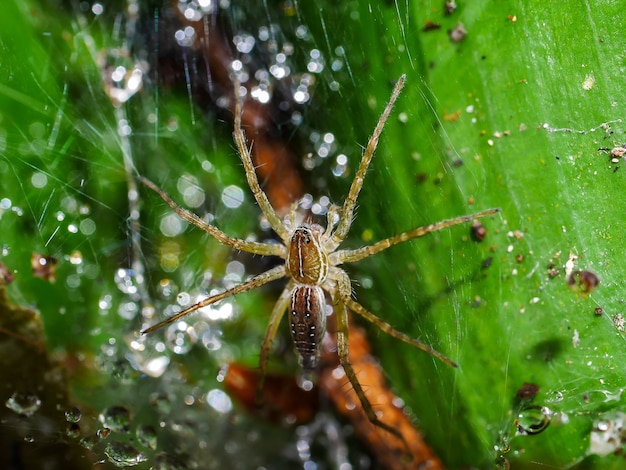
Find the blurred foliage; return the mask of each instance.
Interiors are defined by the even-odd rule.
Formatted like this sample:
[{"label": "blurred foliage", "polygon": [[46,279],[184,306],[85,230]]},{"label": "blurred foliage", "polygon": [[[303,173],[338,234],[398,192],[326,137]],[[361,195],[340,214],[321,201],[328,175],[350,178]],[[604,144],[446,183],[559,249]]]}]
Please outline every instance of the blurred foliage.
[{"label": "blurred foliage", "polygon": [[[326,59],[298,126],[283,126],[290,142],[304,154],[311,151],[312,132],[334,134],[334,155],[345,154],[353,168],[399,75],[407,73],[407,84],[386,127],[363,190],[349,247],[380,239],[416,226],[490,207],[501,207],[502,216],[483,221],[489,235],[480,243],[473,242],[468,227],[457,227],[399,247],[350,267],[358,300],[406,334],[417,336],[460,363],[460,370],[450,369],[373,329],[370,336],[391,383],[447,467],[488,467],[508,461],[512,467],[621,468],[624,457],[589,455],[590,435],[597,421],[622,408],[624,333],[620,322],[624,268],[618,258],[624,227],[620,199],[623,169],[602,150],[624,144],[625,64],[620,2],[591,4],[573,0],[558,3],[472,1],[446,16],[443,2],[344,2],[337,6],[320,0],[313,2],[265,2],[265,8],[233,2],[221,15],[233,30],[255,34],[271,21],[278,41],[294,43],[293,74],[305,69],[312,48]],[[0,8],[1,77],[0,82],[0,261],[16,275],[7,291],[13,303],[40,311],[48,350],[68,373],[71,400],[83,410],[80,439],[102,427],[97,414],[120,403],[132,410],[132,431],[167,421],[156,450],[144,445],[148,456],[169,452],[200,463],[210,451],[214,467],[294,462],[295,437],[288,427],[281,434],[263,433],[267,426],[236,411],[227,416],[206,405],[207,391],[220,388],[215,376],[220,364],[235,359],[254,366],[268,314],[278,292],[271,288],[237,297],[234,320],[213,325],[224,347],[212,354],[198,344],[187,354],[162,353],[171,364],[158,379],[138,372],[162,337],[149,338],[141,355],[130,346],[138,339],[141,287],[145,285],[158,313],[182,291],[200,292],[219,283],[233,254],[194,229],[167,240],[159,225],[171,211],[140,187],[142,261],[147,268],[145,283],[138,287],[130,269],[133,261],[127,178],[118,126],[121,115],[131,126],[130,155],[138,171],[178,195],[183,175],[207,191],[203,209],[212,213],[219,226],[234,236],[270,236],[258,230],[257,211],[248,192],[240,209],[227,209],[219,200],[225,186],[245,183],[230,136],[231,126],[220,113],[193,105],[197,90],[177,89],[153,72],[155,56],[164,48],[187,57],[153,22],[168,23],[168,9],[154,2],[143,3],[133,30],[124,3],[109,4],[96,16],[87,2],[6,1]],[[117,111],[102,89],[101,64],[130,41],[134,55],[117,60],[149,65],[143,90]],[[314,198],[326,194],[335,202],[343,201],[352,175],[332,176],[332,158],[302,173]],[[68,406],[57,386],[28,385],[12,376],[3,376],[2,404],[16,391],[35,391],[44,403]],[[567,285],[567,260],[578,270],[595,272],[601,283],[591,294]],[[59,262],[54,283],[31,275],[31,253],[54,256]],[[168,246],[179,253],[180,265],[169,272],[163,268],[162,254]],[[251,273],[264,269],[263,261],[235,254]],[[104,440],[92,448],[92,461],[108,456]],[[551,421],[541,433],[526,432],[544,416]],[[461,25],[468,35],[458,43],[448,33]],[[287,337],[276,345],[280,353],[291,351]],[[537,384],[539,392],[524,396],[525,384]],[[59,433],[66,433],[62,416],[55,416]],[[20,427],[16,443],[31,442]],[[16,337],[0,329],[4,345]],[[246,454],[228,449],[220,435]],[[194,62],[175,73],[194,73]],[[301,25],[307,28],[306,40],[297,37]],[[292,355],[283,363],[272,367],[292,367]]]}]

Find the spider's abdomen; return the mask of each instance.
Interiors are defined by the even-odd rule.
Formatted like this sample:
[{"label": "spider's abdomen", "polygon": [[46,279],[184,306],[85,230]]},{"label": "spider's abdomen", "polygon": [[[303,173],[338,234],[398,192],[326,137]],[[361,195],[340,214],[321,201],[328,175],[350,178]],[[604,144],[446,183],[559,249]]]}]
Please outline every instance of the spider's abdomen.
[{"label": "spider's abdomen", "polygon": [[320,285],[325,279],[327,275],[329,267],[328,257],[323,248],[320,241],[320,236],[322,231],[321,227],[315,225],[309,226],[304,225],[295,229],[292,235],[288,248],[288,254],[286,262],[288,273],[299,283],[311,285]]},{"label": "spider's abdomen", "polygon": [[323,292],[320,287],[311,285],[297,286],[293,291],[290,306],[290,317],[291,331],[297,353],[298,351],[300,365],[305,370],[311,370],[316,367],[320,354],[322,342],[326,327],[325,301]]}]

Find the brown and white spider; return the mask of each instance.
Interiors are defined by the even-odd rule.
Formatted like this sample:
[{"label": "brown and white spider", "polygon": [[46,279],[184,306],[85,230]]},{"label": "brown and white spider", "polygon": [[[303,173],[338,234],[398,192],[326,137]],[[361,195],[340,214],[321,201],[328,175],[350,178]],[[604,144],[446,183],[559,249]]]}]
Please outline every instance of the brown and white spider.
[{"label": "brown and white spider", "polygon": [[157,193],[180,217],[211,235],[223,244],[249,253],[283,258],[285,262],[232,288],[208,298],[143,331],[148,333],[176,321],[201,308],[284,277],[289,278],[272,311],[261,347],[259,363],[260,377],[257,388],[257,400],[261,397],[270,349],[284,312],[288,310],[292,334],[300,364],[306,373],[311,373],[317,366],[326,324],[325,291],[331,295],[337,326],[337,350],[341,364],[371,422],[402,439],[398,431],[386,424],[377,416],[367,398],[348,359],[348,310],[355,312],[391,336],[414,346],[455,367],[453,361],[419,340],[408,337],[366,309],[352,298],[351,279],[339,265],[359,261],[400,243],[446,228],[496,213],[500,209],[492,209],[443,221],[414,229],[361,248],[352,250],[337,250],[349,232],[358,196],[384,126],[405,81],[404,75],[399,79],[367,145],[343,206],[330,208],[325,228],[319,225],[306,223],[295,226],[297,204],[293,206],[286,223],[278,216],[259,184],[241,125],[242,109],[239,86],[235,85],[236,100],[234,118],[234,138],[243,163],[248,184],[260,208],[272,228],[281,239],[282,244],[272,244],[234,239],[189,211],[178,206],[169,195],[145,178],[140,178],[141,182]]}]

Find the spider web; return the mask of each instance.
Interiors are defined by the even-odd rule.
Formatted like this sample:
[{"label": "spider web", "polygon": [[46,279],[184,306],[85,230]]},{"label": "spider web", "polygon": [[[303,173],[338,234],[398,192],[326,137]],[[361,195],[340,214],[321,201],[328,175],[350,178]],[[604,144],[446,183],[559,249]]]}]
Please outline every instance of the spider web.
[{"label": "spider web", "polygon": [[[609,427],[621,440],[621,415],[609,413],[598,423],[600,411],[614,412],[621,401],[621,384],[612,351],[623,344],[617,310],[598,317],[552,319],[556,307],[585,312],[620,299],[570,291],[564,281],[568,259],[579,269],[602,270],[609,248],[587,249],[589,240],[571,235],[585,217],[584,211],[563,222],[567,239],[540,239],[525,231],[524,190],[502,160],[507,148],[526,145],[523,117],[485,118],[498,94],[489,94],[467,78],[483,52],[450,40],[446,31],[471,18],[470,11],[445,15],[441,3],[382,2],[334,7],[324,2],[262,3],[226,1],[149,5],[71,2],[55,11],[36,2],[4,5],[16,24],[1,29],[0,43],[10,75],[1,87],[0,145],[2,261],[18,278],[8,287],[12,301],[40,310],[49,351],[63,351],[68,363],[88,361],[98,379],[96,393],[78,379],[70,381],[71,398],[97,412],[84,412],[79,439],[93,438],[92,449],[101,460],[156,460],[161,452],[188,456],[187,466],[204,465],[209,452],[217,467],[288,466],[297,463],[309,468],[368,467],[366,454],[351,437],[350,429],[326,408],[310,425],[278,428],[248,416],[223,392],[221,365],[235,361],[254,367],[266,322],[281,285],[225,301],[155,336],[139,338],[141,326],[267,269],[267,261],[231,251],[181,223],[160,201],[133,185],[135,172],[153,179],[183,205],[206,217],[232,236],[263,240],[273,237],[247,189],[231,138],[232,125],[223,96],[225,84],[191,44],[204,29],[215,31],[237,58],[242,79],[248,72],[254,98],[271,109],[269,134],[296,155],[292,163],[303,183],[303,207],[322,219],[331,203],[342,203],[361,152],[396,79],[406,72],[407,84],[385,130],[360,197],[356,219],[346,246],[357,247],[417,226],[507,203],[513,216],[483,222],[489,235],[482,243],[473,242],[468,228],[458,227],[389,250],[348,268],[358,301],[398,329],[435,347],[461,364],[455,371],[370,327],[369,338],[393,389],[448,467],[489,465],[506,460],[572,466],[586,457],[591,429]],[[32,252],[57,258],[56,283],[30,276]],[[275,369],[293,370],[296,365],[286,333],[274,343]],[[41,431],[10,429],[11,433],[32,435],[35,443],[53,440]],[[130,433],[114,422],[120,413],[113,406],[123,406]],[[599,130],[616,116],[576,126]],[[572,147],[572,137],[551,135],[552,144]],[[115,432],[108,442],[97,437],[97,429],[107,426]],[[284,162],[273,170],[287,180],[290,171]],[[564,168],[559,186],[567,186],[573,175]],[[30,385],[16,384],[9,392],[27,392]],[[600,341],[591,335],[595,328],[605,332]],[[551,262],[557,274],[545,274]]]}]

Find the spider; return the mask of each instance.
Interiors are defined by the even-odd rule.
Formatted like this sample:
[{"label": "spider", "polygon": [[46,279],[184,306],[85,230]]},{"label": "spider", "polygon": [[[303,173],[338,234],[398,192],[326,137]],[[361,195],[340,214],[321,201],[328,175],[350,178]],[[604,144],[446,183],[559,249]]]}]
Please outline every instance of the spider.
[{"label": "spider", "polygon": [[500,209],[490,209],[473,214],[457,217],[414,229],[361,248],[350,250],[337,249],[349,233],[358,196],[384,126],[405,82],[405,75],[401,75],[363,153],[360,164],[342,207],[331,206],[327,215],[326,227],[312,223],[295,224],[297,203],[293,205],[285,222],[278,216],[259,184],[241,124],[242,107],[239,84],[235,83],[234,140],[244,166],[247,182],[261,210],[282,244],[263,243],[232,238],[216,227],[207,223],[195,214],[177,205],[168,194],[147,179],[140,177],[141,182],[160,196],[179,216],[212,236],[222,243],[235,249],[258,255],[275,256],[284,259],[283,263],[234,287],[209,297],[142,331],[146,334],[176,321],[201,308],[284,277],[288,280],[273,309],[261,346],[259,363],[260,375],[256,391],[257,403],[261,400],[270,349],[283,315],[287,310],[294,344],[303,372],[310,376],[318,364],[326,323],[326,291],[332,299],[337,326],[337,350],[341,364],[369,419],[373,424],[403,439],[401,435],[377,416],[368,400],[348,358],[348,310],[353,311],[389,335],[428,353],[453,367],[458,366],[450,359],[426,344],[399,331],[372,313],[352,298],[351,279],[339,265],[355,262],[376,254],[398,244],[446,228],[497,213]]}]

